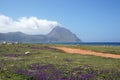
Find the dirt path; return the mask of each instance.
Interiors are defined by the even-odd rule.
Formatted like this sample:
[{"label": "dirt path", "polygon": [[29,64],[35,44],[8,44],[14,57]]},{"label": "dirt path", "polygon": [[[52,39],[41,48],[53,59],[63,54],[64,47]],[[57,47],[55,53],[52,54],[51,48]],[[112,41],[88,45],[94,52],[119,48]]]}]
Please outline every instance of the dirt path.
[{"label": "dirt path", "polygon": [[110,58],[120,59],[120,55],[118,55],[107,53],[95,52],[88,50],[77,49],[73,48],[61,47],[52,47],[54,48],[62,50],[65,52],[73,54],[78,54],[91,55],[103,57]]}]

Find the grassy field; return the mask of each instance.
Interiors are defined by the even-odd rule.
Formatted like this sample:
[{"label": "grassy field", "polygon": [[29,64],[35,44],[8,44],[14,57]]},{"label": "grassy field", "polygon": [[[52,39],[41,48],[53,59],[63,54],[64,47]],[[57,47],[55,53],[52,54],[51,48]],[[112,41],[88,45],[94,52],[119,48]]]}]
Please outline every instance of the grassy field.
[{"label": "grassy field", "polygon": [[[120,80],[120,59],[115,59],[98,57],[94,56],[87,55],[71,54],[67,54],[62,51],[52,48],[49,47],[53,45],[41,44],[19,44],[15,45],[0,45],[0,80]],[[95,46],[83,46],[69,45],[68,47],[80,48],[93,50],[96,51],[111,53],[115,54],[119,54],[120,50],[119,49],[120,47],[113,47],[99,46],[101,47]],[[25,54],[26,50],[30,52],[30,54]]]}]

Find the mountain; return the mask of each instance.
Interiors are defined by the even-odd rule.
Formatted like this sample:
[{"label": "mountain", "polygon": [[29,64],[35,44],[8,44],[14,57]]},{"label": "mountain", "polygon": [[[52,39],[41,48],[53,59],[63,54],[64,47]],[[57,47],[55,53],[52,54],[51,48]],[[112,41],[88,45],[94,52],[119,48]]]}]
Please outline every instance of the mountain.
[{"label": "mountain", "polygon": [[21,32],[14,32],[4,33],[0,33],[0,41],[17,42],[16,41],[18,42],[31,43],[39,43],[54,42],[80,42],[80,40],[77,36],[67,29],[66,29],[62,27],[58,27],[60,26],[56,27],[51,31],[51,32],[46,35],[31,35],[25,34]]},{"label": "mountain", "polygon": [[56,27],[47,35],[47,36],[50,41],[55,42],[79,42],[80,40],[77,36],[67,29],[66,29],[62,27],[58,27],[60,26]]},{"label": "mountain", "polygon": [[31,35],[25,34],[21,32],[11,32],[7,33],[0,33],[0,41],[4,41],[13,42],[17,42],[30,43],[38,43],[47,42],[47,39],[45,35]]}]

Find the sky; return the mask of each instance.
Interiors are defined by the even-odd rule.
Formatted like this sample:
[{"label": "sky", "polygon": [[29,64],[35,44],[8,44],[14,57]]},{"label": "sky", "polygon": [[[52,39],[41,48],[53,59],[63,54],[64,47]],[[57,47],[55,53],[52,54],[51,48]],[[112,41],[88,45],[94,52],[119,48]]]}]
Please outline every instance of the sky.
[{"label": "sky", "polygon": [[72,32],[76,34],[83,42],[120,42],[120,0],[0,0],[0,32],[4,32],[17,31],[25,32],[29,34],[46,34],[52,30],[55,26],[60,26],[64,27],[68,29]]}]

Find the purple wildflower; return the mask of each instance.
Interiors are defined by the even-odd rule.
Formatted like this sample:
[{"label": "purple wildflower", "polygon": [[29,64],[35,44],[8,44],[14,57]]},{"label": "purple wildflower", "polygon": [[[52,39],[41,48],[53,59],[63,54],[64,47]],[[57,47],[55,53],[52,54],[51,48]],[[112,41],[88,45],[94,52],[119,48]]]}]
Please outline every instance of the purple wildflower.
[{"label": "purple wildflower", "polygon": [[82,79],[94,79],[96,77],[94,75],[90,74],[81,74],[80,77]]}]

